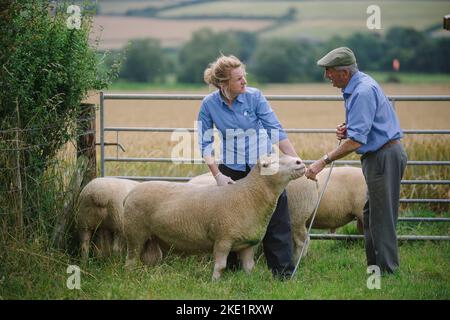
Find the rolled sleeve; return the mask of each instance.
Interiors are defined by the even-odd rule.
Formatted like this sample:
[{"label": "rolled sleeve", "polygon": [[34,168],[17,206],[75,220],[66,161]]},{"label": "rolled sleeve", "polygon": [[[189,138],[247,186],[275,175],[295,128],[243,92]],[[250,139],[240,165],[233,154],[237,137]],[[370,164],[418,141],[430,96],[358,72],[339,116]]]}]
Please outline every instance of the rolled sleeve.
[{"label": "rolled sleeve", "polygon": [[256,114],[261,123],[263,127],[266,131],[272,143],[276,143],[287,138],[287,136],[279,121],[274,112],[270,106],[267,100],[261,92],[257,92],[259,93],[254,97],[257,99],[256,104]]},{"label": "rolled sleeve", "polygon": [[367,144],[367,138],[372,127],[374,121],[376,109],[376,105],[374,101],[374,97],[371,96],[370,92],[361,92],[356,94],[350,98],[348,105],[347,119],[347,136],[351,139],[362,144]]}]

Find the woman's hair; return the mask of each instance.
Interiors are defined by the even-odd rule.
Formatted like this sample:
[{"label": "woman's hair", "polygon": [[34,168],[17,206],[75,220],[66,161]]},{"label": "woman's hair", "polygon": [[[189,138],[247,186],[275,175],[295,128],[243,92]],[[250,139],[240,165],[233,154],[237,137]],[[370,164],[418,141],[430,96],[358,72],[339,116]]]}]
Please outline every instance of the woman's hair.
[{"label": "woman's hair", "polygon": [[[222,55],[214,62],[209,64],[208,68],[205,69],[204,74],[204,81],[208,84],[212,85],[221,90],[221,84],[224,84],[226,88],[231,77],[231,72],[233,69],[241,67],[245,70],[245,65],[236,57],[232,55],[226,56]],[[221,92],[226,95],[227,92]]]}]

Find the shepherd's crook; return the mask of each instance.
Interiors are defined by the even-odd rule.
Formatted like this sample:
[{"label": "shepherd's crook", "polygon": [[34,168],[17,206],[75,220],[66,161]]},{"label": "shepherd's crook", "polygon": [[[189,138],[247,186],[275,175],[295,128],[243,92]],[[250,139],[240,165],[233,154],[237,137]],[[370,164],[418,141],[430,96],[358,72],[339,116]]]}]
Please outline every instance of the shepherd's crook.
[{"label": "shepherd's crook", "polygon": [[[330,165],[330,169],[328,175],[321,192],[314,210],[310,224],[308,229],[306,238],[304,243],[299,257],[294,270],[291,276],[291,280],[295,276],[305,249],[309,243],[310,236],[309,238],[311,228],[313,224],[316,214],[322,198],[324,194],[328,184],[332,171],[334,164],[334,160]],[[341,143],[342,139],[340,139],[338,143],[338,147]]]}]

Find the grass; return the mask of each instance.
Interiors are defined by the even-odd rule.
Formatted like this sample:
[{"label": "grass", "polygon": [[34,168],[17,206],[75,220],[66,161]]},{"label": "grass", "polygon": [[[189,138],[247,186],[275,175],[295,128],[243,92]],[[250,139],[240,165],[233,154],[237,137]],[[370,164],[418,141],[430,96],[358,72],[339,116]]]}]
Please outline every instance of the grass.
[{"label": "grass", "polygon": [[131,82],[124,80],[120,80],[115,82],[110,86],[109,91],[134,91],[149,90],[147,91],[156,90],[172,90],[180,92],[180,91],[185,92],[189,90],[196,90],[200,89],[205,88],[204,84],[177,83],[147,83]]},{"label": "grass", "polygon": [[367,72],[372,76],[373,76],[375,80],[381,83],[388,83],[393,81],[389,79],[392,75],[393,76],[398,79],[398,82],[404,84],[450,84],[450,76],[447,74],[433,74],[415,73],[411,73],[399,72],[394,74],[389,72]]},{"label": "grass", "polygon": [[[262,256],[258,258],[254,271],[249,276],[243,272],[225,272],[220,282],[211,282],[213,263],[211,255],[182,257],[171,253],[165,257],[162,263],[153,267],[140,267],[133,271],[125,271],[124,266],[124,256],[100,260],[92,257],[86,265],[82,265],[78,259],[61,252],[48,250],[43,243],[37,240],[28,244],[17,242],[9,238],[4,244],[7,248],[1,248],[0,285],[0,299],[205,299],[233,300],[261,299],[352,299],[450,299],[450,276],[448,272],[450,257],[450,242],[420,242],[400,243],[401,268],[397,274],[381,278],[381,289],[369,290],[366,285],[368,277],[366,272],[363,242],[312,240],[309,252],[302,262],[296,278],[289,282],[281,282],[273,280]],[[69,290],[65,285],[70,274],[66,273],[68,265],[80,265],[81,271],[80,290]],[[450,227],[448,223],[426,225],[427,232],[445,232]]]},{"label": "grass", "polygon": [[[375,80],[382,84],[388,83],[392,83],[390,77],[394,75],[399,84],[412,85],[430,85],[437,84],[441,85],[450,84],[450,76],[446,74],[408,73],[400,72],[394,74],[390,72],[371,71],[367,71]],[[164,91],[175,91],[180,92],[204,90],[208,87],[204,84],[180,83],[175,82],[165,83],[145,83],[131,82],[124,80],[120,80],[113,83],[107,91],[153,91],[157,90]],[[263,87],[272,87],[273,85],[264,85],[256,84],[251,80],[252,86]],[[296,84],[279,84],[282,86],[291,86]]]}]

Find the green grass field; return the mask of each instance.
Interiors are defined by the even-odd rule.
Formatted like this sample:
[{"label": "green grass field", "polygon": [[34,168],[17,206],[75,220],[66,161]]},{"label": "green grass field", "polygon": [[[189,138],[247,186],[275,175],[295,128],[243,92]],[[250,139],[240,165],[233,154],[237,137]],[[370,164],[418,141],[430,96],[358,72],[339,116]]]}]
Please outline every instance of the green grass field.
[{"label": "green grass field", "polygon": [[[0,299],[201,299],[237,299],[241,300],[254,299],[284,299],[288,300],[303,299],[444,299],[450,299],[450,242],[418,242],[400,243],[401,268],[397,274],[380,278],[380,289],[368,289],[367,284],[369,275],[366,270],[363,241],[354,241],[312,240],[308,253],[301,263],[297,276],[293,281],[281,282],[274,280],[266,266],[263,256],[258,256],[256,267],[250,275],[242,271],[234,272],[226,271],[219,282],[211,282],[213,263],[211,255],[182,257],[172,253],[165,257],[160,265],[153,267],[140,267],[133,271],[126,271],[124,267],[124,257],[101,259],[92,258],[86,265],[82,265],[78,259],[63,253],[47,250],[45,244],[38,239],[30,244],[17,243],[10,239],[6,244],[7,250],[1,247],[0,256],[2,262],[0,268]],[[445,233],[450,224],[428,223],[420,226],[416,223],[408,223],[400,222],[399,231],[411,233],[418,229],[427,233]],[[80,289],[69,290],[66,285],[69,275],[66,268],[70,265],[81,266]],[[350,233],[355,227],[349,226]]]},{"label": "green grass field", "polygon": [[[124,80],[120,80],[113,83],[107,91],[138,91],[173,90],[181,91],[185,92],[191,90],[198,90],[207,88],[206,84],[195,84],[173,83],[159,83],[161,84],[153,83],[143,83],[129,82]],[[398,72],[393,75],[399,80],[399,83],[406,84],[450,84],[450,76],[446,74],[430,74],[410,73]],[[366,71],[376,80],[381,83],[388,83],[390,79],[388,78],[394,74],[387,72],[376,72]],[[268,85],[262,85],[252,81],[250,86],[265,87]]]}]

